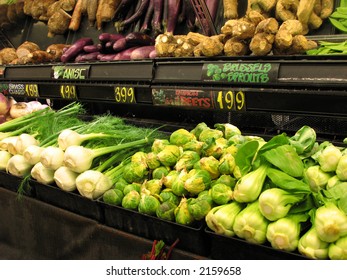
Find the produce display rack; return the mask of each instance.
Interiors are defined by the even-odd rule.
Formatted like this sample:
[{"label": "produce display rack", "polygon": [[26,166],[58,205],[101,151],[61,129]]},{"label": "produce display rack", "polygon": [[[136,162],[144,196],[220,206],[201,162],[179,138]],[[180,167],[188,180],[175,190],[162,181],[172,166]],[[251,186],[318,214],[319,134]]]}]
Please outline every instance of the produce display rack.
[{"label": "produce display rack", "polygon": [[[143,126],[166,125],[164,129],[169,132],[179,127],[193,128],[198,122],[205,122],[209,125],[220,122],[228,122],[237,126],[244,134],[255,134],[266,138],[282,132],[294,132],[304,125],[309,125],[315,129],[320,140],[329,140],[342,145],[347,132],[347,59],[343,56],[263,56],[168,59],[164,58],[131,61],[13,65],[0,66],[0,89],[17,100],[47,99],[57,107],[76,100],[84,104],[90,114],[101,114],[107,112],[123,117],[129,122]],[[117,228],[148,239],[165,238],[158,233],[165,232],[168,244],[174,242],[172,232],[180,232],[182,241],[177,248],[215,259],[305,259],[300,255],[295,253],[291,254],[272,249],[268,246],[259,246],[238,240],[217,235],[206,229],[205,225],[199,225],[195,228],[183,227],[169,223],[158,223],[158,219],[107,206],[103,203],[86,199],[75,193],[66,193],[54,186],[46,186],[31,180],[26,195],[47,203],[97,221],[108,226]],[[53,43],[70,43],[87,34],[96,38],[97,32],[89,30],[85,21],[78,33],[69,32],[66,36],[58,36],[54,39],[42,40],[42,34],[47,34],[47,28],[44,24],[27,19],[24,32],[10,34],[0,33],[0,42],[5,42],[4,37],[16,45],[26,40],[37,41],[44,48]],[[21,180],[1,171],[0,176],[0,188],[16,190]],[[334,30],[329,24],[320,29],[325,34],[333,34]],[[124,223],[130,216],[134,219],[132,224]],[[233,254],[228,251],[229,247],[234,247]],[[328,38],[317,34],[317,38]],[[119,217],[113,214],[117,209]]]}]

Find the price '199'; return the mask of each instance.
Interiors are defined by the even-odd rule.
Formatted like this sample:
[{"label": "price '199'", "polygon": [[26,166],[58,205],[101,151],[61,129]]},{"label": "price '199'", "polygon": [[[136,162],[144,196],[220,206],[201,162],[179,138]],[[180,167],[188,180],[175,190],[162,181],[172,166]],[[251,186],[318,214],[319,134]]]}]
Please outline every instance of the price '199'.
[{"label": "price '199'", "polygon": [[225,91],[220,91],[217,93],[217,97],[216,101],[218,109],[223,110],[235,110],[240,111],[245,110],[246,105],[245,98],[245,94],[241,91],[239,91],[235,93],[232,91],[223,92]]}]

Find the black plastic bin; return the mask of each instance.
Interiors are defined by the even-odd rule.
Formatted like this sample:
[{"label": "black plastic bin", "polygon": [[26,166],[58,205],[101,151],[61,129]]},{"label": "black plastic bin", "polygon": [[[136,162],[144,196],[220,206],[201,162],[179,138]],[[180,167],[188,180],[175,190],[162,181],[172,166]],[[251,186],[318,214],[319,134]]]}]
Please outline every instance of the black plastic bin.
[{"label": "black plastic bin", "polygon": [[307,260],[309,259],[297,252],[288,252],[279,250],[271,247],[270,244],[264,244],[260,245],[247,242],[247,241],[237,237],[230,237],[221,235],[216,233],[212,231],[208,228],[205,228],[205,233],[210,237],[211,241],[211,253],[210,257],[213,259],[222,260],[230,259],[231,260]]},{"label": "black plastic bin", "polygon": [[20,195],[25,195],[31,197],[35,197],[35,190],[28,184],[24,183],[20,192],[19,191],[20,186],[23,182],[24,178],[20,177],[17,177],[8,173],[4,171],[0,171],[0,187],[7,189],[11,191],[16,192]]},{"label": "black plastic bin", "polygon": [[210,245],[209,240],[204,232],[205,224],[201,222],[188,226],[183,225],[173,222],[168,221],[152,216],[144,214],[118,206],[110,205],[98,199],[98,203],[102,206],[104,210],[105,224],[108,226],[152,240],[163,240],[168,246],[174,243],[178,237],[179,241],[175,247],[203,256],[208,256],[210,251]]},{"label": "black plastic bin", "polygon": [[36,181],[31,178],[29,183],[34,189],[36,194],[36,198],[42,201],[46,202],[50,204],[75,213],[95,220],[99,222],[103,223],[104,219],[103,212],[100,206],[96,201],[97,200],[92,200],[82,196],[76,192],[68,192],[63,190],[56,186],[43,184]]}]

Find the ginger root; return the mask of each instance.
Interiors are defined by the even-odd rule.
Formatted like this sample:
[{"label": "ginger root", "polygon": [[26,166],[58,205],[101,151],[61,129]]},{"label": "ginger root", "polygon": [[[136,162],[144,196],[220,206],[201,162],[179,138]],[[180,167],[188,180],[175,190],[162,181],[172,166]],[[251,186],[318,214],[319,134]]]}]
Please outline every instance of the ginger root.
[{"label": "ginger root", "polygon": [[227,40],[224,45],[224,54],[227,56],[240,56],[248,54],[249,50],[248,44],[245,42],[244,41],[233,38],[231,38]]},{"label": "ginger root", "polygon": [[221,28],[221,33],[225,35],[227,35],[233,38],[236,38],[240,40],[250,39],[253,37],[255,30],[255,26],[253,23],[240,19],[238,20],[230,20],[226,21],[224,25]]},{"label": "ginger root", "polygon": [[281,24],[277,33],[276,32],[275,41],[274,43],[277,50],[284,50],[290,48],[293,42],[293,37],[296,35],[303,35],[303,27],[302,23],[298,20],[287,20]]},{"label": "ginger root", "polygon": [[284,21],[292,19],[297,19],[297,16],[296,16],[299,3],[299,0],[278,0],[276,5],[275,14],[276,18],[282,21]]}]

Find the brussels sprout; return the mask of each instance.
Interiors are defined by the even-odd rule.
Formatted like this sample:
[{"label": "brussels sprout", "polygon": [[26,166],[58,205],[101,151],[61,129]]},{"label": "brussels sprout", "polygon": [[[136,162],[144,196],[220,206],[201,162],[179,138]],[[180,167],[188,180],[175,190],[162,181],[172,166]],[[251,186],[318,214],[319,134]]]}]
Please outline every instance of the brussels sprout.
[{"label": "brussels sprout", "polygon": [[228,186],[224,184],[220,183],[216,184],[211,187],[211,195],[213,202],[214,202],[218,205],[221,205],[226,204],[233,199],[233,193],[232,189]]},{"label": "brussels sprout", "polygon": [[186,225],[190,225],[194,222],[194,218],[190,213],[188,209],[188,207],[187,198],[183,197],[180,202],[178,206],[176,207],[174,211],[175,217],[175,221],[180,224]]},{"label": "brussels sprout", "polygon": [[138,205],[138,211],[141,213],[149,215],[155,215],[156,213],[157,208],[160,206],[160,201],[155,196],[150,194],[147,190],[143,190],[141,193],[141,196],[140,201]]},{"label": "brussels sprout", "polygon": [[136,190],[132,190],[129,192],[123,197],[122,202],[122,207],[127,209],[136,210],[138,209],[138,207],[141,197],[139,193],[140,192],[134,191]]},{"label": "brussels sprout", "polygon": [[188,177],[188,173],[184,170],[182,170],[177,177],[173,183],[171,188],[174,194],[178,196],[183,196],[188,195],[188,191],[185,188],[185,183]]},{"label": "brussels sprout", "polygon": [[201,154],[205,157],[212,156],[216,158],[217,159],[219,159],[224,152],[224,150],[227,146],[227,140],[224,138],[220,138],[216,139],[212,138],[213,139],[208,139],[204,144],[202,148]]},{"label": "brussels sprout", "polygon": [[209,199],[207,195],[203,196],[199,196],[196,198],[190,198],[187,200],[188,206],[188,210],[195,220],[200,220],[204,219],[208,212],[212,209],[213,203],[211,199]]},{"label": "brussels sprout", "polygon": [[143,187],[149,191],[152,195],[157,194],[157,196],[160,192],[162,188],[162,180],[158,179],[153,179],[146,181],[143,183]]},{"label": "brussels sprout", "polygon": [[165,139],[155,139],[153,142],[151,149],[153,153],[157,154],[163,150],[165,146],[166,146],[170,144],[169,140]]},{"label": "brussels sprout", "polygon": [[163,179],[163,185],[168,188],[172,188],[173,183],[175,182],[180,173],[181,172],[179,172],[175,170],[171,170]]},{"label": "brussels sprout", "polygon": [[131,162],[136,163],[143,164],[146,168],[148,167],[147,164],[147,154],[145,152],[139,151],[137,152],[135,152],[131,157]]},{"label": "brussels sprout", "polygon": [[184,169],[188,171],[192,169],[195,163],[199,161],[200,159],[200,157],[198,153],[193,151],[184,151],[179,158],[177,162],[174,167],[177,171],[180,171]]},{"label": "brussels sprout", "polygon": [[169,174],[170,170],[170,168],[169,167],[162,166],[155,168],[152,172],[152,179],[162,179]]},{"label": "brussels sprout", "polygon": [[170,167],[175,165],[178,159],[181,155],[182,151],[180,147],[175,145],[166,145],[163,150],[157,154],[158,159],[161,163],[162,165]]},{"label": "brussels sprout", "polygon": [[159,167],[160,167],[161,164],[157,157],[157,154],[153,153],[154,152],[149,152],[148,154],[147,152],[146,163],[149,169],[153,170]]},{"label": "brussels sprout", "polygon": [[212,156],[208,156],[210,157],[204,157],[199,160],[202,171],[203,170],[207,170],[211,177],[211,179],[215,179],[219,177],[220,176],[219,167],[219,161],[215,158]]},{"label": "brussels sprout", "polygon": [[195,128],[190,131],[191,133],[195,135],[197,139],[198,139],[202,131],[207,130],[205,129],[209,129],[209,128],[206,123],[202,122],[198,124],[197,124]]},{"label": "brussels sprout", "polygon": [[240,212],[243,208],[242,204],[234,201],[233,202],[226,204],[214,207],[209,211],[205,218],[206,223],[209,229],[210,229],[216,233],[227,236],[231,237],[235,235],[233,228],[234,222],[236,217]]},{"label": "brussels sprout", "polygon": [[216,124],[213,126],[217,129],[222,131],[224,135],[225,138],[228,139],[233,136],[236,135],[241,135],[241,132],[239,128],[234,125],[233,125],[229,123],[224,123],[226,124]]},{"label": "brussels sprout", "polygon": [[226,147],[223,152],[222,156],[226,154],[230,154],[235,157],[235,156],[237,153],[238,149],[236,145],[231,145],[227,147]]},{"label": "brussels sprout", "polygon": [[128,194],[129,192],[133,190],[139,193],[140,193],[141,189],[141,185],[140,185],[136,183],[131,183],[133,184],[128,184],[124,187],[123,191],[124,195]]},{"label": "brussels sprout", "polygon": [[212,186],[216,184],[221,183],[226,185],[233,189],[235,186],[237,179],[229,175],[224,174],[222,175],[212,182]]},{"label": "brussels sprout", "polygon": [[185,151],[193,151],[199,154],[200,157],[202,149],[202,148],[204,144],[205,143],[197,140],[193,140],[189,142],[188,142],[182,146],[184,152]]},{"label": "brussels sprout", "polygon": [[120,178],[115,184],[115,187],[114,188],[119,190],[123,192],[125,187],[125,186],[129,184],[124,178]]},{"label": "brussels sprout", "polygon": [[175,216],[174,212],[178,204],[176,204],[168,200],[169,201],[165,201],[159,205],[159,206],[156,210],[156,216],[159,218],[170,221],[175,221]]},{"label": "brussels sprout", "polygon": [[324,172],[319,165],[315,165],[310,167],[305,170],[304,176],[305,180],[313,192],[317,192],[321,189],[325,189],[329,179],[333,176],[331,173]]},{"label": "brussels sprout", "polygon": [[134,182],[138,183],[142,183],[148,174],[148,170],[146,166],[144,164],[132,162],[131,163],[125,166],[124,169],[123,177],[128,183],[132,183]]},{"label": "brussels sprout", "polygon": [[173,203],[177,206],[179,204],[180,200],[180,198],[176,195],[175,195],[171,189],[163,189],[159,195],[162,202],[169,201]]},{"label": "brussels sprout", "polygon": [[241,135],[235,135],[229,138],[228,139],[228,145],[236,146],[242,144],[246,142],[246,140],[245,136]]},{"label": "brussels sprout", "polygon": [[234,156],[231,154],[224,154],[219,160],[219,167],[218,167],[220,174],[224,174],[228,175],[233,174],[233,171],[236,165]]},{"label": "brussels sprout", "polygon": [[102,199],[104,202],[113,205],[121,205],[124,195],[122,191],[118,189],[109,189],[103,194]]},{"label": "brussels sprout", "polygon": [[196,138],[194,134],[185,129],[181,128],[171,133],[170,137],[169,142],[173,145],[181,146],[193,140],[196,140]]},{"label": "brussels sprout", "polygon": [[203,169],[201,167],[200,160],[198,161],[194,164],[193,169],[198,169],[196,170],[201,169]]},{"label": "brussels sprout", "polygon": [[211,177],[209,173],[205,170],[199,169],[201,170],[193,169],[191,170],[190,170],[184,183],[184,188],[192,195],[196,195],[205,190],[211,187]]},{"label": "brussels sprout", "polygon": [[209,138],[210,139],[215,139],[222,138],[224,136],[222,131],[215,129],[214,129],[209,128],[204,130],[200,133],[198,140],[203,142],[207,142]]}]

